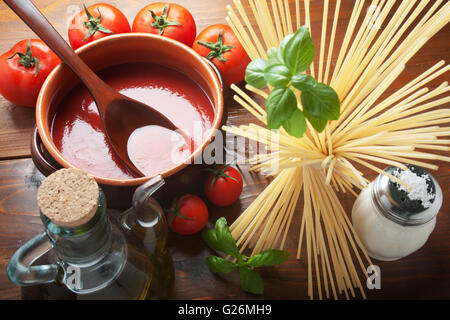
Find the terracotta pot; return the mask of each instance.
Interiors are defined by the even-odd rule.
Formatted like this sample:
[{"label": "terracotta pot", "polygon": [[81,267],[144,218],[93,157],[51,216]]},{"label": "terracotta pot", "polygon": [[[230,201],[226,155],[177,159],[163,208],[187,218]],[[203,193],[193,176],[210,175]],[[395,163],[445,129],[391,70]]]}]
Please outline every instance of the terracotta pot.
[{"label": "terracotta pot", "polygon": [[[93,70],[97,71],[120,64],[138,62],[147,62],[160,64],[174,69],[185,74],[198,83],[208,95],[212,102],[215,110],[215,116],[210,133],[203,143],[191,156],[190,163],[194,163],[195,158],[201,156],[204,149],[214,138],[214,133],[220,128],[223,118],[223,88],[219,73],[212,63],[200,56],[187,46],[171,39],[152,34],[136,33],[128,33],[109,36],[90,43],[75,51]],[[39,95],[36,108],[36,129],[33,135],[31,146],[33,162],[44,175],[48,175],[62,167],[70,168],[75,166],[64,158],[53,142],[51,132],[52,122],[60,102],[80,81],[66,65],[62,64],[54,69],[44,83]],[[204,176],[203,165],[183,163],[165,172],[159,173],[166,179],[166,184],[154,197],[164,204],[177,195],[186,192],[196,193],[200,192]],[[94,176],[97,181],[107,196],[109,208],[125,208],[129,206],[134,189],[149,179],[148,177],[123,180]]]}]

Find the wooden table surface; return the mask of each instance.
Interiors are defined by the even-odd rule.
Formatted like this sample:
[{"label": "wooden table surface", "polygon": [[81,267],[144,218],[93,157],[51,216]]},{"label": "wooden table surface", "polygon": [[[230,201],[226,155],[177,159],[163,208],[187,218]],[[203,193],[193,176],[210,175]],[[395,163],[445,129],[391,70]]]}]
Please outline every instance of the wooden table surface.
[{"label": "wooden table surface", "polygon": [[[31,131],[34,125],[34,109],[14,106],[0,96],[0,299],[18,299],[22,297],[20,288],[12,284],[6,277],[6,266],[13,253],[28,240],[43,230],[36,204],[37,187],[43,178],[31,161],[29,148]],[[261,273],[265,281],[265,294],[260,297],[241,292],[237,273],[225,277],[212,274],[206,267],[205,258],[212,253],[204,244],[198,235],[187,237],[170,233],[170,246],[176,270],[175,299],[307,299],[307,273],[305,260],[294,259],[298,234],[293,232],[286,243],[286,249],[291,252],[291,259],[278,267],[263,269]],[[381,269],[381,290],[367,290],[368,299],[450,299],[450,206],[450,164],[441,162],[439,171],[433,173],[444,191],[444,204],[438,216],[436,228],[425,246],[411,256],[395,262],[377,262]],[[450,60],[450,26],[448,25],[428,42],[408,64],[407,68],[388,92],[395,90],[442,59]],[[217,208],[209,205],[211,223],[223,215],[231,222],[251,203],[267,184],[266,178],[250,175],[241,167],[244,178],[244,189],[240,201],[227,208]],[[197,23],[198,31],[213,23],[225,23],[226,7],[232,0],[203,1],[199,0],[177,0],[191,11]],[[0,52],[5,52],[18,41],[35,36],[4,4],[0,2]],[[66,28],[67,20],[77,7],[69,0],[35,0],[36,4],[64,37],[67,38]],[[229,125],[245,123],[251,119],[245,111],[228,99],[226,105]],[[119,7],[131,21],[139,9],[149,2],[142,0],[112,1],[106,1]],[[312,1],[312,14],[313,26],[320,23],[321,15],[319,8],[322,1]],[[340,195],[343,205],[349,213],[355,198],[348,195]],[[343,14],[349,15],[353,1],[347,0],[342,2]],[[448,79],[448,73],[431,82],[430,89]],[[365,170],[370,180],[376,177],[375,173]],[[296,214],[300,216],[303,203],[300,201]],[[290,230],[298,230],[298,218]],[[338,29],[338,38],[344,32]],[[95,1],[85,1],[87,5]]]}]

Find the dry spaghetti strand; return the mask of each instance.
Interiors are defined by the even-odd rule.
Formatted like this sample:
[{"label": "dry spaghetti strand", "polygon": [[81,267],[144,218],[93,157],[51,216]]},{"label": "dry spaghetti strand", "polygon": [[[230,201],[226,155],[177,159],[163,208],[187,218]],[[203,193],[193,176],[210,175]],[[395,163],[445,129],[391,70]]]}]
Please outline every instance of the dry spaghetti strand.
[{"label": "dry spaghetti strand", "polygon": [[[256,118],[257,122],[242,126],[224,127],[227,132],[244,137],[265,146],[266,152],[257,154],[249,161],[252,165],[251,169],[271,177],[272,181],[253,202],[231,225],[232,234],[236,239],[241,251],[250,250],[253,254],[272,247],[284,248],[291,225],[296,219],[299,226],[298,233],[297,258],[301,259],[306,250],[305,264],[308,268],[308,294],[310,298],[339,298],[342,294],[348,299],[356,296],[357,291],[365,298],[362,282],[367,265],[372,264],[335,192],[356,194],[355,190],[364,188],[369,182],[356,166],[363,166],[372,171],[386,175],[397,182],[410,187],[396,177],[387,174],[381,169],[388,164],[404,168],[408,162],[436,171],[436,160],[450,162],[450,157],[432,153],[450,151],[450,119],[450,109],[444,106],[450,103],[448,82],[444,82],[436,88],[427,88],[430,82],[447,73],[450,67],[442,60],[390,95],[386,95],[417,51],[450,21],[450,1],[437,0],[431,5],[429,0],[418,1],[410,0],[355,0],[350,15],[346,17],[340,0],[334,1],[323,0],[320,17],[312,17],[312,6],[317,10],[318,2],[295,0],[295,5],[286,0],[233,0],[227,19],[251,58],[267,58],[266,51],[272,47],[277,47],[282,39],[304,23],[310,27],[311,34],[318,35],[319,42],[315,44],[318,69],[312,64],[309,71],[317,80],[331,85],[339,95],[341,102],[341,116],[339,120],[329,122],[324,132],[318,134],[310,125],[302,138],[291,137],[282,129],[275,131],[267,129],[265,107],[255,100],[266,99],[271,89],[258,89],[248,85],[245,90],[233,85],[234,100]],[[318,30],[314,30],[312,18],[322,19]],[[336,38],[337,30],[345,30],[343,39]],[[298,211],[299,199],[303,199],[303,211]]]}]

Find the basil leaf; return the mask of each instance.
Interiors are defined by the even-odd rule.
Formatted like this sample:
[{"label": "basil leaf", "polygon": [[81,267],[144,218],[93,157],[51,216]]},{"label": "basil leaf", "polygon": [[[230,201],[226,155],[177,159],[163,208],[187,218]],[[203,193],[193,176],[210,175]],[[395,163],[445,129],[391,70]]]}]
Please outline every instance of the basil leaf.
[{"label": "basil leaf", "polygon": [[[305,117],[306,117],[316,131],[320,133],[321,132],[324,130],[328,122],[328,120],[324,120],[322,119],[316,118],[310,115],[305,108],[304,108],[303,112]],[[303,93],[302,94],[303,96]]]},{"label": "basil leaf", "polygon": [[284,129],[292,136],[300,138],[302,137],[307,128],[307,124],[303,113],[300,109],[297,108],[291,117],[286,121],[283,124]]},{"label": "basil leaf", "polygon": [[245,75],[245,81],[249,84],[255,87],[260,89],[266,87],[267,83],[264,77],[264,71],[267,67],[269,64],[267,60],[261,59],[257,59],[253,61],[247,66],[247,67]]},{"label": "basil leaf", "polygon": [[303,109],[307,111],[310,116],[323,120],[335,120],[339,119],[340,113],[340,102],[338,97],[335,91],[330,87],[323,83],[319,83],[314,86],[309,88],[308,90],[302,91],[301,100],[303,105]]},{"label": "basil leaf", "polygon": [[218,238],[217,233],[214,229],[206,228],[204,228],[201,235],[202,235],[202,239],[214,250],[223,252],[223,249],[221,244]]},{"label": "basil leaf", "polygon": [[214,256],[210,256],[206,259],[206,263],[209,269],[213,272],[218,273],[218,272],[223,273],[229,273],[233,271],[237,268],[236,264],[220,257]]},{"label": "basil leaf", "polygon": [[268,61],[269,65],[278,64],[283,64],[282,60],[280,56],[279,51],[277,48],[273,47],[267,51],[268,59],[269,59]]},{"label": "basil leaf", "polygon": [[246,266],[242,267],[239,267],[239,275],[241,283],[241,288],[245,291],[254,294],[263,294],[264,292],[264,284],[263,280],[259,274],[254,270]]},{"label": "basil leaf", "polygon": [[282,52],[284,52],[286,45],[294,36],[294,34],[290,34],[283,38],[284,39],[280,42],[279,49],[279,55],[281,58],[282,60]]},{"label": "basil leaf", "polygon": [[220,251],[228,255],[231,255],[239,260],[242,260],[242,258],[235,241],[232,237],[227,224],[226,219],[223,217],[216,221],[215,229],[205,228],[202,232],[202,237],[205,242],[212,248],[217,251]]},{"label": "basil leaf", "polygon": [[305,91],[316,85],[317,83],[313,77],[309,75],[304,73],[299,73],[301,74],[297,74],[292,77],[292,81],[291,83],[293,87],[302,91]]},{"label": "basil leaf", "polygon": [[280,250],[266,250],[252,257],[247,261],[247,265],[253,267],[261,267],[274,266],[282,263],[286,261],[289,257],[289,252]]},{"label": "basil leaf", "polygon": [[241,259],[241,255],[238,249],[235,241],[232,236],[228,226],[225,218],[221,216],[221,218],[217,220],[215,226],[215,230],[217,234],[217,237],[220,242],[221,251],[238,259]]},{"label": "basil leaf", "polygon": [[276,88],[279,88],[286,87],[289,83],[291,79],[291,76],[288,68],[283,65],[270,65],[264,70],[265,76],[265,80],[271,85]]},{"label": "basil leaf", "polygon": [[314,59],[315,52],[315,48],[309,32],[309,28],[306,26],[301,26],[297,31],[292,37],[288,38],[283,48],[281,48],[281,55],[284,62],[293,75],[307,70],[310,66]]},{"label": "basil leaf", "polygon": [[277,129],[286,121],[290,118],[297,108],[297,100],[295,95],[290,88],[278,88],[273,90],[269,95],[266,101],[266,106],[267,118],[268,122],[267,127],[270,129]]}]

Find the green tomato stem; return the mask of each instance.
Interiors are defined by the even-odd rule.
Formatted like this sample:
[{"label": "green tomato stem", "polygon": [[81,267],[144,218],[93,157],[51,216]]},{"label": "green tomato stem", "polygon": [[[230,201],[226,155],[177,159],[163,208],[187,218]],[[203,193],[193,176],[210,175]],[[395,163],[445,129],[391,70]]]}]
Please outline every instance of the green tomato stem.
[{"label": "green tomato stem", "polygon": [[197,43],[211,50],[207,57],[207,58],[211,60],[216,57],[219,61],[224,62],[226,62],[230,59],[224,59],[223,54],[224,56],[224,53],[234,48],[234,46],[224,45],[223,40],[223,29],[221,29],[219,33],[217,42],[216,43],[201,41],[197,41]]},{"label": "green tomato stem", "polygon": [[20,56],[18,57],[20,58],[18,62],[23,66],[27,68],[31,68],[36,66],[35,73],[35,77],[37,77],[39,70],[39,59],[33,56],[31,50],[31,42],[29,39],[28,42],[27,49],[25,54],[23,53],[17,52],[15,53],[10,57],[6,59],[11,59],[16,55]]},{"label": "green tomato stem", "polygon": [[101,20],[102,16],[101,15],[100,10],[98,7],[99,17],[95,19],[84,4],[83,6],[88,19],[88,21],[84,22],[84,26],[88,29],[88,32],[83,41],[85,41],[90,37],[96,32],[98,31],[106,33],[113,34],[114,32],[108,29],[101,25]]},{"label": "green tomato stem", "polygon": [[164,8],[163,13],[161,16],[156,15],[153,11],[149,10],[154,20],[151,24],[151,26],[158,29],[159,31],[159,35],[163,35],[164,29],[168,26],[183,26],[180,23],[173,21],[167,19],[168,13],[170,6],[169,2]]}]

